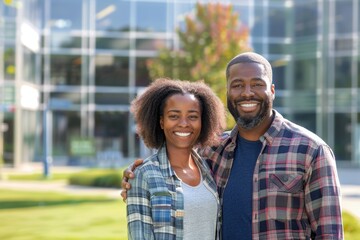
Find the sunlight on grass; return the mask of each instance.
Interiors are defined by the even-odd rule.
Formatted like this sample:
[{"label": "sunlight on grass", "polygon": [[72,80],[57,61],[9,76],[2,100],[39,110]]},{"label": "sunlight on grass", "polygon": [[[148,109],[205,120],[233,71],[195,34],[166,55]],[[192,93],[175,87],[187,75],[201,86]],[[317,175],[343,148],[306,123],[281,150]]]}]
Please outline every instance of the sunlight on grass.
[{"label": "sunlight on grass", "polygon": [[[1,224],[0,239],[14,240],[19,239],[23,239],[36,240],[40,239],[63,240],[70,239],[74,240],[79,239],[109,240],[116,239],[127,239],[125,204],[120,200],[112,200],[101,197],[83,197],[49,193],[9,191],[7,190],[0,190],[0,220]],[[24,207],[24,203],[20,204],[20,208],[13,208],[20,202],[24,202],[24,199],[29,202],[31,207]],[[3,202],[13,202],[12,208],[4,209]],[[48,204],[55,201],[59,204],[55,205]]]},{"label": "sunlight on grass", "polygon": [[[13,240],[89,240],[127,240],[126,207],[120,198],[115,200],[99,196],[84,196],[55,193],[2,190],[0,188],[0,239]],[[360,220],[347,212],[343,213],[345,236],[345,240],[356,240],[360,239]]]}]

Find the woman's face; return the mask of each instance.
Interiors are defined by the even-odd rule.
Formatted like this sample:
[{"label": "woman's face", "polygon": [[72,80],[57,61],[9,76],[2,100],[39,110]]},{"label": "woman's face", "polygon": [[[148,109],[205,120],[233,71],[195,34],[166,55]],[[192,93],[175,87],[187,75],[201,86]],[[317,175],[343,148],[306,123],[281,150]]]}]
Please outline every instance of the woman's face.
[{"label": "woman's face", "polygon": [[183,95],[179,94],[172,95],[167,99],[164,107],[163,116],[160,117],[160,125],[163,130],[165,135],[166,143],[168,149],[190,149],[196,144],[200,134],[201,128],[201,109],[199,101],[194,95],[188,93]]}]

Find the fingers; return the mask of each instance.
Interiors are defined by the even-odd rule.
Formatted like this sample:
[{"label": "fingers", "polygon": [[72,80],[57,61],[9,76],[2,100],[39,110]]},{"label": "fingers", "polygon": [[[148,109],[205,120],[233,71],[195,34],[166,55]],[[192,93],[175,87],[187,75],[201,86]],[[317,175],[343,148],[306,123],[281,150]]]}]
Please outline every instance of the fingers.
[{"label": "fingers", "polygon": [[127,190],[126,189],[122,189],[120,194],[124,202],[126,203],[127,195]]}]

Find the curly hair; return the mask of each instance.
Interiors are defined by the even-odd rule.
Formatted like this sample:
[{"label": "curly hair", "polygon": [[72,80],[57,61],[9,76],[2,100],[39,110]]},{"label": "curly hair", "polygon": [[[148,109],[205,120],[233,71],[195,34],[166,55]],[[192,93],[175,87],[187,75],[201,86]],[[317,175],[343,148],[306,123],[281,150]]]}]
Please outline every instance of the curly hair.
[{"label": "curly hair", "polygon": [[146,146],[150,148],[160,148],[165,141],[165,136],[160,124],[160,118],[163,114],[164,107],[167,100],[170,96],[177,94],[183,95],[187,93],[193,94],[199,101],[201,108],[201,119],[202,129],[196,144],[203,146],[207,145],[212,146],[219,143],[219,136],[222,132],[225,126],[225,111],[224,106],[220,100],[211,89],[211,88],[201,81],[193,82],[163,78],[158,78],[145,90],[146,91],[131,102],[131,112],[133,113],[137,126],[137,132],[142,138]]}]

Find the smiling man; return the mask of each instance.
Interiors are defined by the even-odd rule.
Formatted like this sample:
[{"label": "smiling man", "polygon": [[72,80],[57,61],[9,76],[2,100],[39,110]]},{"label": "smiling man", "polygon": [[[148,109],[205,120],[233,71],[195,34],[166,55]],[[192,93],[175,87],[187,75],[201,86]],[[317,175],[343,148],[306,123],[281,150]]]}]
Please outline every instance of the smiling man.
[{"label": "smiling man", "polygon": [[225,134],[223,142],[219,147],[207,148],[204,153],[215,177],[222,206],[222,239],[343,239],[343,232],[340,202],[340,188],[334,156],[329,146],[320,138],[306,129],[291,122],[285,118],[273,108],[273,101],[275,97],[275,87],[272,81],[272,71],[270,63],[262,56],[248,51],[235,57],[228,63],[226,72],[227,82],[227,98],[228,108],[237,123],[233,130]]}]

